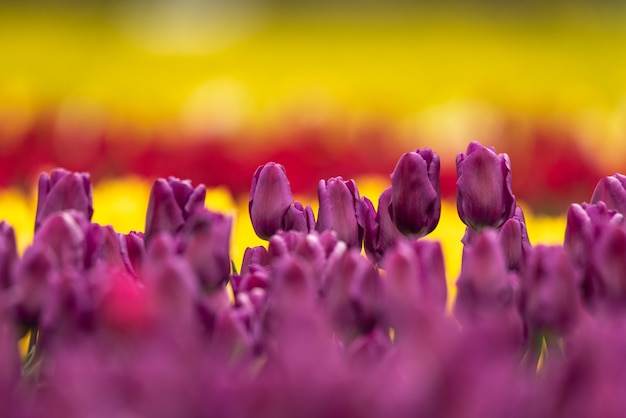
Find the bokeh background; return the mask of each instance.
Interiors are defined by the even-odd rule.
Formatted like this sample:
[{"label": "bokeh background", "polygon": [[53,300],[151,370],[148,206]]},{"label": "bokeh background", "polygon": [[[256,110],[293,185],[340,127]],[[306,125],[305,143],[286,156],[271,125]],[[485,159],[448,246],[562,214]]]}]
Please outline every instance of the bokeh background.
[{"label": "bokeh background", "polygon": [[315,193],[318,178],[336,176],[389,175],[402,152],[428,146],[440,153],[442,160],[442,194],[452,198],[455,192],[455,157],[473,139],[511,154],[515,195],[540,213],[563,214],[570,202],[588,200],[599,177],[626,169],[626,5],[618,1],[451,1],[425,2],[360,0],[301,2],[282,0],[109,0],[89,1],[24,0],[0,4],[0,184],[29,188],[40,171],[58,166],[90,172],[95,180],[136,174],[147,178],[174,175],[212,186],[224,185],[236,195],[247,193],[255,167],[271,159],[285,165],[295,193]]}]

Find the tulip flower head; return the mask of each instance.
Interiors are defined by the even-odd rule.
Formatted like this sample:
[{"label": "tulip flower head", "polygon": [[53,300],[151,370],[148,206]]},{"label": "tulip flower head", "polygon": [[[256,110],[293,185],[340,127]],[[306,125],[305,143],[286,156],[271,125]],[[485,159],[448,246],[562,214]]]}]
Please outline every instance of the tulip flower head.
[{"label": "tulip flower head", "polygon": [[408,236],[421,237],[433,231],[439,222],[441,207],[439,182],[440,168],[439,155],[427,148],[403,154],[399,160],[391,176],[392,189],[389,210],[393,221],[398,230]]},{"label": "tulip flower head", "polygon": [[92,190],[89,173],[74,173],[61,169],[52,170],[50,174],[42,173],[39,178],[38,189],[38,197],[35,224],[35,231],[37,231],[45,219],[54,213],[72,209],[83,214],[90,221],[93,214],[93,205]]},{"label": "tulip flower head", "polygon": [[319,207],[317,225],[317,231],[322,232],[326,230],[332,230],[336,232],[338,239],[345,242],[349,247],[360,248],[362,243],[364,233],[363,220],[360,219],[360,198],[357,186],[354,180],[344,181],[342,177],[336,177],[326,180],[320,180],[318,187]]},{"label": "tulip flower head", "polygon": [[498,228],[515,213],[516,199],[512,192],[511,177],[511,164],[507,154],[496,154],[494,147],[486,147],[477,142],[470,142],[466,153],[459,153],[456,160],[457,174],[457,208],[459,216],[466,225],[476,230],[480,230],[486,227]]},{"label": "tulip flower head", "polygon": [[594,191],[591,199],[591,203],[597,203],[601,201],[605,203],[608,209],[613,209],[623,214],[626,214],[626,176],[619,173],[617,173],[612,176],[608,176],[601,179],[598,183]]},{"label": "tulip flower head", "polygon": [[[250,191],[249,206],[249,212],[253,227],[256,233],[260,238],[268,240],[274,234],[280,230],[284,230],[284,218],[294,202],[290,186],[284,167],[276,163],[271,162],[258,167],[254,174]],[[304,214],[301,217],[291,212],[289,216],[290,223],[300,225],[301,221],[305,222],[307,218],[303,209]],[[297,207],[293,209],[297,212],[299,208]]]}]

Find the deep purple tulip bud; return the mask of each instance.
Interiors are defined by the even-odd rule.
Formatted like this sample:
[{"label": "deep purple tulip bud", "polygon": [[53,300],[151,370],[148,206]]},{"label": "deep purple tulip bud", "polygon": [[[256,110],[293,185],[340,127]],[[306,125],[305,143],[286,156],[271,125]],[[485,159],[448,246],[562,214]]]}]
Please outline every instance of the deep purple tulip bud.
[{"label": "deep purple tulip bud", "polygon": [[328,181],[320,180],[318,187],[319,208],[318,213],[318,219],[316,228],[320,232],[327,230],[331,230],[335,231],[339,240],[346,242],[349,247],[360,248],[361,246],[364,232],[363,223],[359,218],[360,212],[359,208],[360,200],[358,189],[354,180],[344,181],[342,177],[328,179]]},{"label": "deep purple tulip bud", "polygon": [[621,226],[607,224],[592,246],[591,261],[594,268],[595,275],[594,280],[595,295],[604,308],[622,310],[626,309],[626,229]]},{"label": "deep purple tulip bud", "polygon": [[36,245],[45,245],[52,251],[56,258],[57,265],[64,269],[69,269],[75,271],[79,271],[83,269],[84,265],[85,241],[85,230],[87,226],[86,221],[80,213],[72,211],[66,211],[53,214],[46,218],[33,238]]},{"label": "deep purple tulip bud", "polygon": [[428,148],[403,154],[399,160],[391,176],[392,189],[391,194],[391,203],[389,209],[395,226],[405,235],[415,237],[421,237],[433,231],[439,222],[441,206],[439,183],[440,168],[439,155]]},{"label": "deep purple tulip bud", "polygon": [[395,246],[386,254],[383,264],[387,272],[387,277],[384,283],[388,301],[387,306],[396,321],[405,321],[407,317],[411,317],[416,312],[433,312],[439,313],[444,311],[447,297],[447,287],[442,249],[439,242],[427,241],[410,242],[406,240],[399,240]]},{"label": "deep purple tulip bud", "polygon": [[89,174],[87,173],[74,173],[61,169],[56,169],[51,172],[49,177],[46,173],[42,173],[39,178],[37,210],[36,209],[35,231],[37,231],[45,219],[54,213],[72,209],[83,214],[90,221],[93,214],[93,206],[92,191]]},{"label": "deep purple tulip bud", "polygon": [[455,316],[461,323],[473,323],[492,319],[505,314],[514,309],[514,290],[515,282],[511,274],[507,270],[503,253],[495,231],[490,230],[479,233],[474,239],[471,245],[465,246],[461,272],[457,282],[458,292],[454,307]]},{"label": "deep purple tulip bud", "polygon": [[270,260],[268,252],[266,248],[262,246],[257,246],[253,247],[249,247],[245,250],[240,271],[240,275],[244,275],[248,273],[250,269],[250,266],[256,265],[261,266],[268,266]]},{"label": "deep purple tulip bud", "polygon": [[323,289],[324,301],[336,330],[348,342],[353,340],[356,336],[370,332],[377,322],[381,314],[382,305],[381,294],[382,286],[377,269],[354,248],[343,252],[341,256],[330,262],[325,277]]},{"label": "deep purple tulip bud", "polygon": [[626,214],[626,176],[619,173],[617,173],[612,176],[603,177],[598,183],[594,191],[591,200],[591,204],[603,201],[606,205],[608,209],[613,209],[623,214]]},{"label": "deep purple tulip bud", "polygon": [[132,231],[127,234],[118,234],[121,255],[128,272],[132,274],[133,276],[138,277],[142,267],[143,261],[145,257],[145,245],[143,237],[143,233]]},{"label": "deep purple tulip bud", "polygon": [[294,202],[289,182],[286,175],[285,169],[282,165],[271,162],[257,168],[253,178],[250,192],[249,207],[250,218],[254,229],[258,236],[263,239],[268,239],[274,234],[283,228],[283,222],[284,218]]},{"label": "deep purple tulip bud", "polygon": [[584,301],[588,303],[595,301],[598,290],[597,271],[592,267],[591,256],[596,246],[597,239],[605,228],[610,225],[624,226],[624,216],[614,210],[608,210],[604,202],[601,201],[595,204],[573,204],[568,208],[564,242],[564,247],[579,274],[581,281],[580,285]]},{"label": "deep purple tulip bud", "polygon": [[365,251],[371,261],[375,263],[379,263],[386,251],[392,247],[403,235],[396,227],[391,217],[390,208],[392,192],[392,188],[388,187],[381,194],[378,201],[378,212],[376,212],[370,200],[365,197],[362,198],[362,213],[361,218],[365,220],[365,228],[364,245]]},{"label": "deep purple tulip bud", "polygon": [[309,204],[304,208],[300,202],[296,202],[291,205],[285,214],[283,222],[283,229],[286,231],[297,231],[305,233],[311,232],[315,230],[315,222],[313,210]]},{"label": "deep purple tulip bud", "polygon": [[572,330],[580,316],[578,287],[576,277],[576,271],[562,246],[539,246],[534,247],[529,258],[526,270],[521,282],[520,293],[520,310],[524,319],[531,329],[541,331],[545,328],[562,335]]},{"label": "deep purple tulip bud", "polygon": [[232,218],[218,213],[211,212],[205,209],[198,209],[190,216],[183,230],[186,246],[184,254],[204,289],[211,290],[227,282],[230,274],[230,239],[232,224]]},{"label": "deep purple tulip bud", "polygon": [[11,300],[18,322],[28,328],[39,325],[40,319],[45,306],[49,301],[51,287],[53,282],[57,280],[57,266],[55,262],[55,256],[51,249],[44,245],[33,245],[27,249],[17,265],[16,270],[16,281],[12,291],[13,292]]},{"label": "deep purple tulip bud", "polygon": [[507,154],[496,154],[494,147],[486,147],[477,142],[471,142],[468,146],[466,153],[459,153],[456,160],[457,172],[457,208],[459,216],[466,225],[476,230],[487,227],[498,228],[515,213],[516,201],[512,191],[511,178],[511,167],[509,158]]},{"label": "deep purple tulip bud", "polygon": [[525,223],[525,219],[521,208],[518,206],[513,217],[507,220],[498,231],[498,235],[501,247],[502,247],[508,270],[519,274],[524,270],[526,260],[531,250],[531,245],[529,240]]},{"label": "deep purple tulip bud", "polygon": [[126,268],[117,234],[111,225],[103,226],[92,222],[87,228],[85,238],[85,248],[84,265],[86,269],[92,268],[99,264],[104,264],[107,268],[120,270]]},{"label": "deep purple tulip bud", "polygon": [[191,215],[196,208],[203,207],[206,194],[206,189],[204,185],[199,185],[194,190],[190,180],[182,180],[172,177],[168,177],[168,179],[157,179],[152,185],[146,217],[145,232],[144,239],[147,246],[152,238],[163,231],[172,234],[179,232],[187,218]]},{"label": "deep purple tulip bud", "polygon": [[14,280],[13,268],[18,259],[15,235],[14,229],[6,222],[2,221],[0,224],[0,290],[8,289],[13,284]]}]

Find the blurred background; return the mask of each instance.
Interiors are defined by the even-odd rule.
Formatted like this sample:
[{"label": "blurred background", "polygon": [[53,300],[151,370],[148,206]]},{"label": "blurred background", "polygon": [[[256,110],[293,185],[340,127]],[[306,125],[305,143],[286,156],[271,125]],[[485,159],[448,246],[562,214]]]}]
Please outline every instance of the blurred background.
[{"label": "blurred background", "polygon": [[515,194],[539,212],[563,213],[571,201],[588,201],[599,177],[626,170],[626,4],[619,1],[452,1],[425,2],[360,0],[303,2],[281,0],[103,0],[96,1],[24,0],[0,4],[0,185],[31,187],[39,171],[57,166],[90,172],[96,180],[136,174],[150,178],[173,175],[211,186],[225,185],[237,195],[247,193],[255,167],[272,159],[285,165],[295,193],[315,193],[318,179],[333,176],[389,175],[402,152],[429,146],[441,154],[443,195],[452,198],[455,193],[455,157],[473,139],[511,155]]}]

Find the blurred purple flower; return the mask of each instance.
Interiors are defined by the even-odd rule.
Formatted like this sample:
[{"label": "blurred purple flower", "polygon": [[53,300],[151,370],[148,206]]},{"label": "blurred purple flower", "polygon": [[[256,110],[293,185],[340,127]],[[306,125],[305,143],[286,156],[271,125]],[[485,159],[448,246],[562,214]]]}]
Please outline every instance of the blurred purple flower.
[{"label": "blurred purple flower", "polygon": [[13,285],[14,279],[14,267],[18,260],[16,241],[14,229],[5,220],[0,223],[0,291],[8,289]]},{"label": "blurred purple flower", "polygon": [[527,258],[532,249],[528,236],[523,212],[521,208],[517,206],[514,215],[503,224],[498,231],[498,236],[500,244],[502,248],[508,270],[519,274],[523,272]]},{"label": "blurred purple flower", "polygon": [[153,183],[150,195],[146,218],[144,238],[146,246],[149,246],[153,237],[162,232],[166,232],[172,234],[178,233],[182,228],[184,223],[196,208],[204,206],[206,193],[206,189],[204,185],[199,185],[194,190],[190,180],[182,180],[172,177],[165,179],[158,179]]},{"label": "blurred purple flower", "polygon": [[35,224],[35,230],[36,232],[46,218],[55,213],[72,209],[83,214],[87,220],[91,220],[93,213],[92,191],[89,173],[74,173],[61,169],[52,170],[49,176],[45,173],[42,173],[39,178],[38,191],[38,197]]},{"label": "blurred purple flower", "polygon": [[591,200],[592,204],[600,202],[604,202],[608,209],[613,209],[623,214],[626,214],[626,176],[616,172],[615,175],[603,177],[598,183],[593,193]]}]

